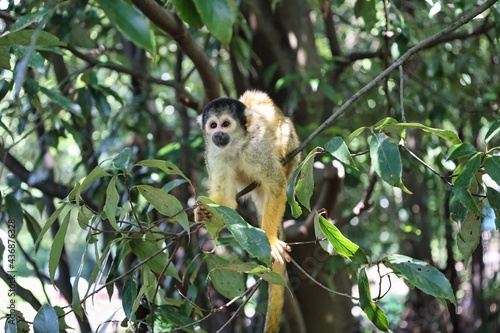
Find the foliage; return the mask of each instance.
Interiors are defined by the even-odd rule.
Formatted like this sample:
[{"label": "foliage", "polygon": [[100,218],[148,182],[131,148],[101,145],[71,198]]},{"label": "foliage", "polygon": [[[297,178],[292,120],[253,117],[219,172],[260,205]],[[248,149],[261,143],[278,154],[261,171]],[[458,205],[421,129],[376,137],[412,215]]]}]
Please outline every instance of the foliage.
[{"label": "foliage", "polygon": [[[462,302],[460,285],[449,278],[457,256],[467,268],[484,235],[487,218],[500,227],[500,149],[498,31],[500,7],[491,0],[480,5],[468,0],[441,9],[441,2],[428,1],[405,7],[405,1],[293,1],[307,9],[311,35],[300,35],[290,13],[296,7],[282,2],[224,0],[47,2],[23,0],[8,3],[0,15],[0,113],[2,166],[0,170],[2,217],[10,231],[0,244],[3,257],[2,279],[9,285],[7,264],[29,263],[32,276],[61,290],[69,305],[65,307],[17,286],[18,296],[30,302],[37,312],[33,319],[19,312],[6,316],[5,332],[71,330],[67,317],[74,312],[82,332],[91,330],[85,310],[99,290],[120,298],[125,316],[120,323],[134,331],[209,331],[209,320],[232,309],[224,325],[231,325],[244,307],[256,307],[253,296],[264,293],[263,282],[292,286],[272,269],[269,244],[262,230],[246,222],[248,215],[215,204],[203,195],[202,139],[193,123],[204,102],[223,93],[231,96],[249,88],[267,89],[287,114],[293,109],[306,154],[287,186],[287,198],[294,220],[310,231],[309,238],[292,243],[294,252],[313,241],[330,256],[341,258],[341,267],[334,267],[334,259],[311,274],[294,261],[290,263],[328,293],[340,295],[357,304],[377,329],[386,332],[398,326],[384,313],[382,283],[396,277],[447,306],[456,307]],[[346,194],[334,215],[320,199],[327,182],[314,171],[317,165],[335,164],[343,173]],[[435,247],[432,256],[406,252],[402,238],[419,241],[422,232],[437,243],[446,238],[447,254]],[[350,270],[352,278],[347,293],[333,289],[330,282],[340,270]],[[192,222],[192,208],[203,204],[213,217],[204,224]],[[499,279],[492,278],[489,301],[495,304]],[[411,219],[420,210],[430,211],[421,222]],[[375,294],[369,280],[378,280],[379,293]],[[351,295],[352,285],[357,285],[357,294]],[[376,266],[379,277],[370,276]],[[390,273],[379,272],[383,265]],[[381,234],[390,233],[384,242]]]}]

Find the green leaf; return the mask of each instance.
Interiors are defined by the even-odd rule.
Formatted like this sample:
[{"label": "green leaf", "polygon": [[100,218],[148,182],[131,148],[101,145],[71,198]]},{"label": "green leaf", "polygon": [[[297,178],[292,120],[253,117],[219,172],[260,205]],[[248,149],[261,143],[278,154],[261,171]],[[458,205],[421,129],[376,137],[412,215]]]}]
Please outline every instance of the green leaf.
[{"label": "green leaf", "polygon": [[121,296],[122,298],[122,304],[124,313],[127,318],[131,319],[135,317],[135,313],[133,311],[133,307],[135,300],[137,296],[137,283],[135,279],[135,275],[131,274],[124,284]]},{"label": "green leaf", "polygon": [[233,25],[235,20],[235,16],[229,5],[232,0],[213,0],[209,1],[203,0],[194,0],[195,6],[203,22],[212,35],[216,38],[226,47],[228,47],[232,37]]},{"label": "green leaf", "polygon": [[213,284],[217,291],[227,298],[231,299],[241,294],[245,291],[245,284],[243,279],[243,275],[239,272],[228,270],[222,267],[229,265],[229,261],[219,256],[212,254],[207,254],[206,259],[210,278]]},{"label": "green leaf", "polygon": [[283,276],[276,272],[273,272],[270,268],[251,262],[232,262],[224,266],[219,267],[220,269],[224,269],[232,271],[245,273],[254,275],[268,282],[273,284],[277,284],[287,286],[286,282],[283,277]]},{"label": "green leaf", "polygon": [[18,17],[16,21],[10,26],[10,31],[13,32],[21,30],[30,26],[34,24],[39,24],[44,20],[46,16],[51,16],[54,11],[53,9],[40,8],[35,12],[26,14]]},{"label": "green leaf", "polygon": [[174,188],[175,188],[187,182],[185,179],[175,179],[165,184],[162,188],[163,191],[169,192]]},{"label": "green leaf", "polygon": [[[80,262],[77,274],[74,278],[72,286],[72,308],[74,312],[79,318],[83,318],[83,313],[81,304],[80,300],[79,287],[79,280],[81,276],[86,263],[86,259],[87,251],[89,243],[89,238],[87,238],[87,245],[84,249]],[[88,231],[91,232],[93,231]]]},{"label": "green leaf", "polygon": [[450,218],[454,221],[456,222],[464,220],[466,218],[468,210],[467,209],[452,192],[450,196],[449,204],[450,208]]},{"label": "green leaf", "polygon": [[[374,125],[373,124],[373,129],[378,132],[381,131],[387,132],[387,128],[391,126],[388,125],[394,125],[399,123],[397,120],[391,117],[387,117],[379,121]],[[399,133],[400,131],[396,132]]]},{"label": "green leaf", "polygon": [[59,332],[59,324],[57,315],[55,309],[49,304],[45,302],[38,311],[34,319],[33,324],[33,330],[38,333],[50,333]]},{"label": "green leaf", "polygon": [[168,161],[152,159],[150,160],[144,160],[139,162],[135,164],[135,166],[154,167],[160,169],[167,174],[172,175],[178,175],[185,179],[189,184],[191,184],[190,180],[186,177],[180,169],[174,164]]},{"label": "green leaf", "polygon": [[66,235],[68,229],[69,221],[71,216],[71,212],[68,212],[54,238],[53,242],[51,246],[49,257],[49,275],[53,284],[54,282],[55,272],[58,266],[63,248]]},{"label": "green leaf", "polygon": [[136,185],[136,187],[144,198],[158,210],[159,212],[167,217],[171,217],[175,216],[175,219],[172,221],[178,222],[182,226],[184,230],[189,231],[189,223],[187,215],[182,205],[176,197],[172,195],[161,189],[157,188],[147,185]]},{"label": "green leaf", "polygon": [[54,306],[54,310],[55,310],[59,320],[59,331],[63,331],[68,329],[72,329],[73,330],[74,328],[68,325],[65,320],[66,316],[64,309],[59,306]]},{"label": "green leaf", "polygon": [[32,39],[35,34],[36,40],[34,41],[34,45],[57,46],[63,46],[67,44],[61,41],[57,37],[52,34],[45,31],[38,31],[30,29],[26,29],[20,31],[12,32],[4,36],[0,37],[0,46],[31,46]]},{"label": "green leaf", "polygon": [[388,321],[387,317],[381,308],[377,306],[374,302],[371,297],[371,293],[365,267],[363,267],[360,271],[358,275],[359,302],[360,306],[372,323],[380,330],[385,332],[389,331],[388,325]]},{"label": "green leaf", "polygon": [[350,134],[345,141],[347,146],[348,145],[352,142],[353,139],[357,137],[363,132],[368,129],[370,128],[365,126],[357,129]]},{"label": "green leaf", "polygon": [[205,221],[205,226],[210,235],[217,241],[220,230],[225,226],[224,218],[220,215],[219,211],[213,207],[218,207],[209,198],[204,196],[197,197],[197,201],[205,205],[204,208],[208,210],[212,215],[212,216],[209,220]]},{"label": "green leaf", "polygon": [[26,225],[33,241],[34,242],[36,242],[41,231],[41,227],[37,220],[29,213],[26,211],[24,211],[24,216],[26,223]]},{"label": "green leaf", "polygon": [[120,229],[116,221],[116,216],[119,200],[119,195],[116,189],[116,185],[117,175],[112,177],[112,178],[107,188],[106,193],[106,200],[104,206],[104,210],[106,217],[109,221],[111,225],[115,230],[119,231]]},{"label": "green leaf", "polygon": [[112,161],[112,165],[116,168],[120,170],[127,170],[129,162],[130,162],[130,158],[132,151],[133,150],[129,147],[125,147]]},{"label": "green leaf", "polygon": [[486,156],[485,160],[484,161],[484,167],[487,174],[499,185],[500,185],[500,156]]},{"label": "green leaf", "polygon": [[490,207],[494,210],[495,216],[495,222],[497,230],[500,230],[500,192],[488,186],[486,188],[486,194]]},{"label": "green leaf", "polygon": [[[11,56],[9,52],[9,47],[5,46],[0,46],[0,68],[2,69],[11,70],[11,67],[10,62]],[[0,96],[0,100],[2,100],[4,96]]]},{"label": "green leaf", "polygon": [[476,248],[479,243],[481,237],[482,225],[482,221],[481,216],[472,212],[468,212],[466,219],[460,224],[460,229],[457,238],[457,245],[459,250],[464,257],[464,263],[466,267],[472,253]]},{"label": "green leaf", "polygon": [[386,126],[386,130],[391,130],[391,127],[404,128],[406,129],[411,128],[416,128],[421,130],[425,132],[431,133],[438,136],[447,141],[453,144],[459,144],[462,142],[455,132],[448,130],[432,128],[419,123],[396,123],[398,124],[393,124]]},{"label": "green leaf", "polygon": [[341,233],[339,229],[322,216],[316,212],[315,218],[322,232],[326,237],[336,252],[343,257],[347,259],[356,263],[364,264],[368,263],[368,259],[366,255],[362,249],[356,244],[347,238]]},{"label": "green leaf", "polygon": [[180,281],[180,278],[177,271],[172,263],[169,264],[166,270],[165,267],[169,260],[168,254],[163,251],[159,252],[162,248],[160,243],[156,241],[147,239],[133,239],[129,242],[132,252],[142,261],[149,260],[146,264],[153,272],[158,273],[162,273],[165,269],[164,275],[171,276]]},{"label": "green leaf", "polygon": [[79,114],[81,113],[81,109],[79,105],[63,95],[57,91],[40,86],[40,91],[44,93],[49,99],[57,104],[62,108],[75,114]]},{"label": "green leaf", "polygon": [[177,13],[181,19],[189,25],[200,28],[204,25],[201,17],[197,10],[193,1],[191,0],[174,0],[173,2]]},{"label": "green leaf", "polygon": [[498,120],[496,120],[489,129],[485,136],[485,143],[487,143],[496,135],[500,132],[500,119]]},{"label": "green leaf", "polygon": [[96,1],[108,17],[112,23],[116,25],[119,31],[123,33],[125,37],[134,43],[138,46],[143,48],[152,54],[155,54],[156,46],[154,35],[151,28],[150,29],[149,21],[142,13],[134,8],[129,2],[122,0],[116,0],[112,1],[106,0],[96,0]]},{"label": "green leaf", "polygon": [[[310,211],[310,199],[314,190],[313,167],[315,156],[321,152],[321,148],[318,147],[310,151],[294,172],[287,186],[286,195],[287,193],[287,199],[292,211],[293,216],[297,217],[302,214],[302,210],[298,203],[299,202],[307,209]],[[298,202],[294,200],[297,198]]]},{"label": "green leaf", "polygon": [[357,18],[362,17],[365,23],[364,30],[369,32],[374,26],[377,21],[376,14],[377,10],[375,4],[376,0],[356,0],[354,8],[354,13]]},{"label": "green leaf", "polygon": [[165,305],[158,307],[162,319],[166,319],[170,323],[178,327],[183,327],[183,331],[190,333],[205,333],[206,331],[197,327],[195,329],[194,321],[191,317],[187,316],[184,311],[181,311],[180,309],[170,305]]},{"label": "green leaf", "polygon": [[37,250],[44,235],[56,220],[59,216],[64,208],[65,208],[66,204],[62,204],[49,218],[44,225],[35,243],[35,250]]},{"label": "green leaf", "polygon": [[468,209],[474,212],[479,215],[483,216],[483,215],[469,191],[469,187],[472,180],[475,179],[475,176],[479,169],[481,156],[479,153],[469,159],[455,179],[454,184],[453,192],[456,198]]},{"label": "green leaf", "polygon": [[14,193],[11,192],[5,196],[5,204],[8,216],[9,219],[13,219],[15,222],[16,230],[16,234],[20,232],[21,228],[23,225],[23,211],[21,207],[20,203],[15,197]]},{"label": "green leaf", "polygon": [[292,215],[295,217],[299,217],[302,213],[302,209],[296,199],[296,186],[295,186],[298,180],[301,169],[299,166],[298,168],[296,168],[291,177],[286,190],[287,200],[291,210]]},{"label": "green leaf", "polygon": [[306,209],[310,211],[310,198],[312,197],[314,190],[313,167],[315,155],[318,153],[317,150],[312,150],[301,163],[299,167],[300,171],[298,179],[296,185],[296,196],[298,200]]},{"label": "green leaf", "polygon": [[450,284],[444,275],[444,274],[434,267],[422,261],[402,255],[396,254],[387,256],[383,261],[384,265],[390,268],[399,276],[403,278],[416,287],[429,295],[440,298],[447,299],[457,307],[456,299]]},{"label": "green leaf", "polygon": [[451,147],[449,157],[448,155],[447,160],[453,160],[473,155],[477,153],[475,147],[468,143],[459,143],[461,144],[456,144]]},{"label": "green leaf", "polygon": [[253,227],[248,223],[234,210],[227,207],[214,205],[213,207],[220,215],[223,219],[228,229],[234,237],[235,239],[242,247],[246,251],[253,257],[267,264],[271,262],[271,248],[267,237],[262,229]]},{"label": "green leaf", "polygon": [[343,139],[341,137],[337,136],[328,141],[324,146],[327,151],[335,158],[345,165],[349,165],[357,170],[357,168],[352,158],[349,150]]},{"label": "green leaf", "polygon": [[390,185],[400,188],[407,193],[411,194],[411,192],[406,188],[401,179],[402,173],[402,165],[400,153],[397,145],[394,140],[383,133],[377,133],[370,138],[370,154],[375,171],[382,179]]}]

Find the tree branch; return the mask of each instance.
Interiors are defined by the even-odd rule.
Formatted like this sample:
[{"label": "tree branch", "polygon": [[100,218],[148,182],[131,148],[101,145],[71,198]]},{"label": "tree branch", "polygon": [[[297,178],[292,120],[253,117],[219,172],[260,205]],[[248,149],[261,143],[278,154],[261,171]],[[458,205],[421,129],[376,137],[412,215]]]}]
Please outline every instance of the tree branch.
[{"label": "tree branch", "polygon": [[199,73],[205,89],[205,95],[208,100],[214,99],[220,97],[219,81],[211,64],[206,54],[195,42],[188,32],[182,20],[176,14],[169,11],[162,7],[153,0],[132,0],[135,6],[147,16],[153,23],[166,32],[175,40],[185,53],[193,62]]},{"label": "tree branch", "polygon": [[489,8],[499,0],[489,0],[463,16],[446,28],[418,43],[407,51],[399,58],[371,81],[353,95],[312,133],[311,133],[307,139],[303,141],[301,145],[291,152],[284,161],[284,164],[288,162],[301,151],[317,136],[324,130],[332,124],[334,120],[344,113],[347,109],[349,107],[367,92],[376,86],[381,81],[385,78],[394,70],[405,63],[412,56],[420,51],[428,48],[443,40],[449,34],[470,21],[475,17]]},{"label": "tree branch", "polygon": [[3,164],[22,181],[26,183],[30,186],[38,189],[48,196],[53,197],[63,198],[67,196],[70,190],[67,186],[62,185],[55,182],[51,179],[46,179],[42,181],[34,183],[30,180],[30,171],[25,168],[16,158],[9,153],[8,149],[3,146],[3,144],[0,144],[0,156],[2,164]]}]

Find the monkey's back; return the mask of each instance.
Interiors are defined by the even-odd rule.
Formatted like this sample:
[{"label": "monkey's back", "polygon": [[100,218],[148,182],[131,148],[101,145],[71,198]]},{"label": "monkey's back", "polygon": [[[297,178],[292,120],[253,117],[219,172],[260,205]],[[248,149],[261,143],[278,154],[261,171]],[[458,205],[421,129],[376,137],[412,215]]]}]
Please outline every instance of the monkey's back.
[{"label": "monkey's back", "polygon": [[281,164],[285,157],[299,145],[298,137],[292,122],[290,118],[284,116],[283,112],[278,108],[266,93],[259,91],[252,90],[244,93],[239,100],[248,108],[245,112],[247,119],[247,131],[252,134],[251,143],[248,145],[249,149],[248,154],[253,160],[253,165],[259,164],[268,170],[260,170],[270,176],[276,176],[277,173],[283,173],[287,182],[300,160],[300,156],[297,156],[284,167]]}]

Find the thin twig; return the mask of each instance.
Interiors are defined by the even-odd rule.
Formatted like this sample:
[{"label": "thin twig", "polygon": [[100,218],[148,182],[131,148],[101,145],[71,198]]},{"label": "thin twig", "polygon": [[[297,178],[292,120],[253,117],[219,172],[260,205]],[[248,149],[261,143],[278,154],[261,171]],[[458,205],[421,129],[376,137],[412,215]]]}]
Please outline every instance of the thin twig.
[{"label": "thin twig", "polygon": [[401,143],[401,147],[407,151],[408,153],[425,167],[436,175],[440,178],[448,185],[452,187],[453,187],[453,184],[449,181],[445,179],[448,178],[448,177],[441,174],[435,170],[428,164],[419,157],[409,149],[406,145],[402,144]]},{"label": "thin twig", "polygon": [[400,65],[399,67],[400,83],[400,101],[401,119],[404,124],[405,123],[407,122],[404,108],[404,76],[403,65]]},{"label": "thin twig", "polygon": [[360,299],[351,295],[333,290],[320,283],[309,274],[296,262],[290,256],[290,262],[294,264],[296,268],[314,283],[323,289],[331,293],[349,298],[353,300],[358,300]]},{"label": "thin twig", "polygon": [[249,301],[258,288],[258,286],[262,283],[263,279],[261,277],[254,285],[253,287],[249,289],[250,291],[246,300],[241,304],[233,315],[224,324],[220,329],[215,332],[218,333],[222,332],[225,328],[227,326],[236,318],[243,308]]}]

